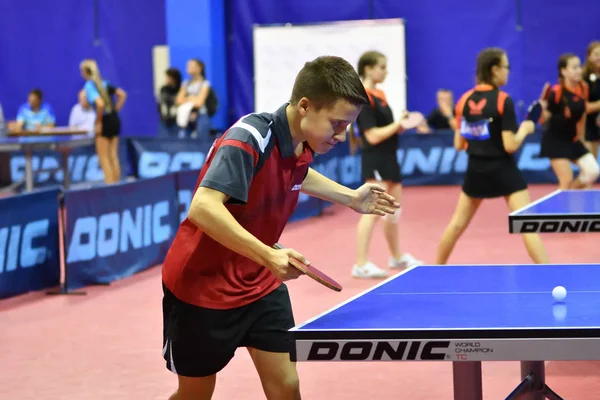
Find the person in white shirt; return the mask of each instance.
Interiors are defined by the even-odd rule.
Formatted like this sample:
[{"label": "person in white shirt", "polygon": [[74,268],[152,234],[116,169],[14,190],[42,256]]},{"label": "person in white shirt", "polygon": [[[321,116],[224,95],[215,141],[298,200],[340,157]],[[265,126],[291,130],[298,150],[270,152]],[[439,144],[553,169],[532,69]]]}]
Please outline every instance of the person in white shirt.
[{"label": "person in white shirt", "polygon": [[74,105],[70,112],[69,121],[69,127],[76,128],[81,128],[86,130],[90,136],[94,136],[94,126],[96,118],[96,113],[91,106],[88,101],[84,90],[81,90],[78,94],[78,103]]},{"label": "person in white shirt", "polygon": [[211,118],[208,114],[206,103],[210,93],[210,83],[206,78],[205,64],[200,60],[194,58],[189,60],[187,64],[187,72],[190,79],[183,82],[176,98],[176,104],[178,107],[178,120],[183,119],[177,123],[182,129],[179,136],[184,136],[197,137],[203,141],[212,142],[209,136],[212,126]]}]

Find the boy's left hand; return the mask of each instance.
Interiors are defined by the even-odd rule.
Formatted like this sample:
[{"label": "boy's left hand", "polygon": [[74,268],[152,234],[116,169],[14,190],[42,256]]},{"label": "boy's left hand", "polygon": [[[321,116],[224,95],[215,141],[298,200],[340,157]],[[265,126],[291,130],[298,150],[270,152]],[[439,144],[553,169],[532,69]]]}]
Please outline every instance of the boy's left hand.
[{"label": "boy's left hand", "polygon": [[394,213],[400,208],[400,204],[391,196],[385,192],[385,188],[373,183],[366,183],[354,191],[354,198],[349,205],[350,208],[361,214],[373,214],[383,216]]}]

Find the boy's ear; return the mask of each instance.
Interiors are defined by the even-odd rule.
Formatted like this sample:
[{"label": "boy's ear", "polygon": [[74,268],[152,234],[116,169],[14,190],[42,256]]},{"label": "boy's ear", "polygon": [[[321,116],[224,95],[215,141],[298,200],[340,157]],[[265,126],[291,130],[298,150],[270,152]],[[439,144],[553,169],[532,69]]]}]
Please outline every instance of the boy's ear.
[{"label": "boy's ear", "polygon": [[310,99],[309,101],[306,97],[302,97],[299,101],[297,107],[299,112],[302,116],[306,115],[307,111],[311,104],[310,103]]}]

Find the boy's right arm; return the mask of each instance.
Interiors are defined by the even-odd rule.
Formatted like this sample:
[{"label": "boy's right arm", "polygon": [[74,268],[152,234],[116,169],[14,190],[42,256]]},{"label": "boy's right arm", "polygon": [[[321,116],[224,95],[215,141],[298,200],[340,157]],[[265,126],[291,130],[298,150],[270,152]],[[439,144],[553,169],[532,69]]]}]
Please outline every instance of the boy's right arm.
[{"label": "boy's right arm", "polygon": [[283,280],[296,278],[301,274],[288,264],[289,257],[295,257],[301,261],[305,261],[304,257],[291,249],[276,250],[263,243],[241,225],[233,216],[225,206],[225,202],[246,203],[250,187],[258,160],[264,150],[257,142],[262,138],[254,138],[246,129],[234,127],[228,132],[226,137],[215,151],[214,156],[207,161],[210,165],[200,184],[192,200],[188,214],[189,220],[197,226],[210,237],[225,247],[256,262],[268,268],[279,278]]},{"label": "boy's right arm", "polygon": [[189,211],[188,218],[206,234],[224,246],[262,265],[266,265],[269,261],[271,255],[272,249],[263,243],[241,226],[225,206],[224,203],[229,200],[229,196],[217,190],[205,187],[199,187],[192,200]]},{"label": "boy's right arm", "polygon": [[303,262],[307,263],[303,255],[289,248],[278,250],[264,244],[239,224],[224,204],[229,198],[226,194],[206,187],[199,187],[192,201],[187,217],[206,234],[225,247],[258,263],[270,269],[273,274],[283,281],[298,278],[302,273],[289,264],[289,258],[293,257]]}]

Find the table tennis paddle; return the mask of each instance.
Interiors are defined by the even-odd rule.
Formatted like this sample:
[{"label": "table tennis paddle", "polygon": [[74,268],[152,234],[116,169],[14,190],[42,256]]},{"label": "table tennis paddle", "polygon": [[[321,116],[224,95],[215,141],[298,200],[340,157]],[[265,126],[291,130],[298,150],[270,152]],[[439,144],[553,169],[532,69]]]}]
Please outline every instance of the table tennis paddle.
[{"label": "table tennis paddle", "polygon": [[[339,292],[342,290],[342,286],[337,282],[316,268],[310,265],[307,265],[300,261],[294,258],[290,257],[289,262],[292,266],[311,278],[316,281],[332,290]],[[278,249],[282,249],[284,248],[280,243],[275,243],[272,248]]]},{"label": "table tennis paddle", "polygon": [[400,122],[401,126],[405,130],[413,129],[420,125],[424,120],[424,117],[422,113],[418,112],[408,112]]},{"label": "table tennis paddle", "polygon": [[540,100],[535,100],[529,107],[527,111],[526,119],[535,122],[533,123],[538,123],[540,120],[543,110],[543,106]]}]

